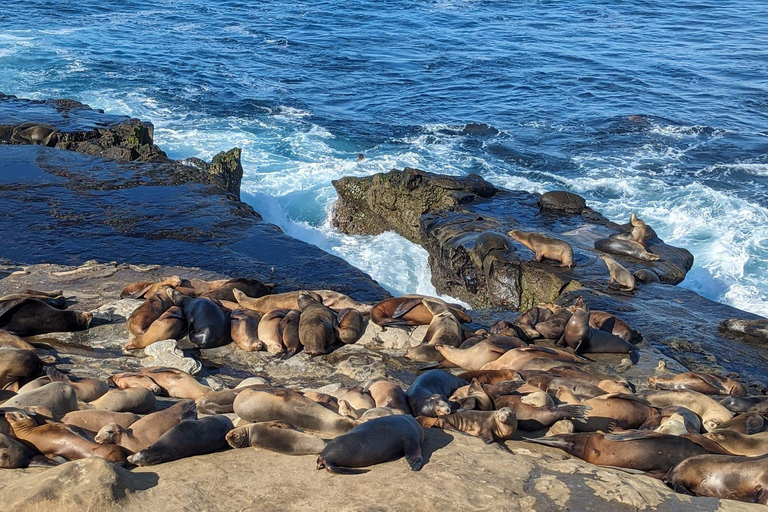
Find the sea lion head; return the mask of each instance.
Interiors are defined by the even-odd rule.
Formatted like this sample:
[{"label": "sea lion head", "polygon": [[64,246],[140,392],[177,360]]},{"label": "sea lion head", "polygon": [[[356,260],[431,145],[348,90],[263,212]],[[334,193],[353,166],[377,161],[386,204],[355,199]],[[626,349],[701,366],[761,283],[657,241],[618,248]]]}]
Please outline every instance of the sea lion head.
[{"label": "sea lion head", "polygon": [[319,304],[322,305],[322,298],[316,294],[311,292],[305,291],[300,291],[297,299],[299,310],[304,311],[308,307],[315,304]]},{"label": "sea lion head", "polygon": [[244,448],[250,445],[249,433],[249,429],[241,427],[231,430],[226,436],[226,440],[229,445],[233,448]]},{"label": "sea lion head", "polygon": [[421,412],[428,416],[446,416],[451,414],[451,406],[445,398],[439,394],[432,394],[423,403]]},{"label": "sea lion head", "polygon": [[102,427],[99,431],[94,438],[94,441],[99,444],[116,444],[116,440],[117,436],[126,431],[123,427],[118,424],[112,423],[114,424],[108,424]]},{"label": "sea lion head", "polygon": [[495,412],[494,416],[499,423],[509,425],[513,424],[517,425],[517,419],[516,415],[512,409],[507,407],[503,407]]},{"label": "sea lion head", "polygon": [[702,425],[707,432],[710,432],[718,428],[722,422],[719,420],[713,419],[709,419],[707,420],[702,422]]},{"label": "sea lion head", "polygon": [[37,423],[35,421],[30,415],[23,411],[14,411],[5,413],[5,418],[14,430],[18,428],[25,428],[36,427]]}]

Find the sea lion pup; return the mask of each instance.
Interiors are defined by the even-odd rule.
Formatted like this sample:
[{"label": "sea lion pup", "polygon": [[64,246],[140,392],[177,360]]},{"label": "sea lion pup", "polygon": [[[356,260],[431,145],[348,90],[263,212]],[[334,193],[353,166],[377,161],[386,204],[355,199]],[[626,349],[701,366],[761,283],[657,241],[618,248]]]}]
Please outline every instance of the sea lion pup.
[{"label": "sea lion pup", "polygon": [[625,430],[640,428],[651,417],[659,414],[657,409],[653,407],[646,401],[634,395],[621,393],[612,393],[585,400],[580,400],[569,390],[563,387],[558,390],[557,399],[567,404],[582,404],[588,407],[588,411],[584,417],[585,421],[573,423],[577,432],[608,431],[616,427]]},{"label": "sea lion pup", "polygon": [[273,387],[266,384],[254,384],[232,389],[226,389],[218,391],[211,391],[200,397],[195,400],[198,412],[204,414],[210,415],[221,414],[230,414],[235,412],[233,406],[236,396],[246,389],[270,389]]},{"label": "sea lion pup", "polygon": [[232,291],[236,300],[242,307],[264,314],[273,309],[299,309],[298,301],[300,293],[305,293],[337,312],[347,308],[354,309],[364,315],[370,314],[372,306],[367,304],[361,303],[341,293],[331,290],[302,290],[268,295],[258,298],[249,297],[240,290],[236,289]]},{"label": "sea lion pup", "polygon": [[626,322],[612,314],[603,311],[591,310],[589,317],[589,325],[594,328],[613,334],[630,343],[635,344],[639,343],[642,339],[640,333],[630,327]]},{"label": "sea lion pup", "polygon": [[21,298],[0,302],[0,328],[18,336],[22,337],[55,332],[70,332],[87,330],[93,317],[91,313],[66,310],[59,309],[50,305],[45,301],[32,298]]},{"label": "sea lion pup", "polygon": [[153,380],[148,376],[132,372],[123,372],[125,373],[116,374],[109,377],[105,380],[108,384],[119,389],[138,388],[144,388],[150,390],[153,394],[158,395],[162,392],[162,388]]},{"label": "sea lion pup", "polygon": [[346,400],[350,405],[356,409],[362,409],[366,410],[376,407],[375,401],[373,399],[360,385],[356,387],[346,388],[341,388],[331,394],[339,400]]},{"label": "sea lion pup", "polygon": [[[551,403],[545,403],[546,400],[532,400],[529,395],[503,395],[494,399],[494,404],[497,409],[508,408],[514,412],[517,418],[518,429],[528,431],[535,431],[550,427],[560,420],[567,419],[574,420],[575,425],[584,418],[588,407],[581,404],[573,404],[555,405]],[[549,395],[542,393],[545,397]]]},{"label": "sea lion pup", "polygon": [[412,470],[417,472],[423,466],[422,447],[424,440],[424,430],[413,417],[405,415],[395,415],[373,419],[357,426],[345,434],[331,440],[323,450],[317,460],[317,469],[325,469],[334,473],[360,473],[351,468],[365,467],[388,461],[403,454]]},{"label": "sea lion pup", "polygon": [[750,411],[754,413],[759,411],[751,411],[752,408],[763,402],[768,402],[768,397],[738,397],[731,396],[721,399],[719,403],[734,413],[742,413]]},{"label": "sea lion pup", "polygon": [[441,302],[452,312],[459,322],[467,323],[472,321],[460,305],[446,303],[439,298],[415,294],[411,294],[395,298],[386,299],[376,304],[370,312],[371,320],[376,324],[383,327],[392,326],[402,326],[429,325],[433,315],[423,303],[424,299]]},{"label": "sea lion pup", "polygon": [[717,430],[722,429],[728,429],[746,435],[751,435],[764,432],[768,429],[768,420],[763,415],[756,413],[743,413],[734,417],[730,420],[721,424]]},{"label": "sea lion pup", "polygon": [[526,441],[560,449],[587,462],[597,465],[632,469],[647,472],[649,476],[660,477],[681,461],[693,456],[711,453],[722,453],[722,449],[716,444],[697,434],[689,434],[682,436],[675,436],[644,430],[636,430],[622,433],[606,434],[596,432],[584,433],[560,434],[537,439],[528,438]]},{"label": "sea lion pup", "polygon": [[233,405],[234,412],[244,420],[255,423],[274,420],[280,420],[302,429],[325,433],[335,436],[347,432],[356,425],[355,421],[335,413],[297,392],[289,389],[281,388],[272,389],[244,389],[235,399]]},{"label": "sea lion pup", "polygon": [[499,334],[504,331],[514,328],[514,323],[510,321],[506,320],[500,320],[491,325],[488,332],[491,334]]},{"label": "sea lion pup", "polygon": [[458,388],[469,384],[468,382],[442,370],[435,369],[421,374],[413,383],[406,392],[410,407],[413,413],[418,416],[436,417],[451,414],[451,408],[448,399]]},{"label": "sea lion pup", "polygon": [[202,298],[190,298],[169,287],[166,292],[176,306],[181,308],[189,327],[189,340],[201,348],[215,348],[231,342],[229,318],[218,305],[208,299]]},{"label": "sea lion pup", "polygon": [[[155,395],[147,389],[143,388],[130,388],[126,389],[111,389],[104,395],[98,399],[87,404],[89,409],[98,409],[116,412],[132,412],[138,414],[146,414],[152,412],[155,407]],[[84,405],[80,408],[85,410]]]},{"label": "sea lion pup", "polygon": [[240,309],[230,311],[231,333],[231,337],[234,343],[242,349],[249,352],[261,350],[263,343],[258,337],[258,327],[260,319],[257,313],[251,311]]},{"label": "sea lion pup", "polygon": [[571,268],[574,266],[574,260],[572,248],[567,242],[537,233],[520,231],[521,230],[510,230],[508,235],[535,253],[535,261],[540,262],[544,259],[554,260],[560,262],[560,266]]},{"label": "sea lion pup", "polygon": [[543,347],[525,347],[509,350],[496,360],[484,365],[480,370],[520,370],[529,361],[535,358],[543,358],[543,357],[565,362],[577,362],[581,360],[577,357],[565,352]]},{"label": "sea lion pup", "polygon": [[78,404],[76,394],[73,388],[66,384],[59,382],[53,382],[45,385],[37,389],[19,394],[3,403],[3,408],[9,408],[13,407],[21,409],[26,409],[30,407],[43,407],[49,410],[53,414],[53,418],[57,420],[70,412],[78,409]]},{"label": "sea lion pup", "polygon": [[750,435],[743,434],[734,430],[717,428],[703,435],[723,448],[723,450],[731,454],[751,457],[758,456],[762,456],[768,454],[768,432],[761,432]]},{"label": "sea lion pup", "polygon": [[134,350],[144,348],[156,342],[169,339],[180,340],[187,332],[187,323],[183,311],[178,306],[173,306],[168,309],[146,329],[144,333],[136,336],[129,341],[124,347],[125,350]]},{"label": "sea lion pup", "polygon": [[27,382],[41,375],[43,368],[43,363],[37,355],[32,351],[12,347],[8,346],[0,347],[0,389],[13,391],[17,391]]},{"label": "sea lion pup", "polygon": [[411,414],[408,398],[403,390],[397,385],[383,378],[379,378],[367,381],[364,385],[364,389],[373,399],[376,407],[387,407],[399,414]]},{"label": "sea lion pup", "polygon": [[100,429],[94,438],[95,442],[99,444],[112,444],[120,446],[130,452],[135,453],[147,448],[167,431],[185,419],[197,419],[197,413],[194,401],[182,401],[164,410],[152,413],[138,420],[127,428],[115,423],[106,425]]},{"label": "sea lion pup", "polygon": [[272,283],[263,283],[255,279],[239,278],[227,280],[222,284],[196,295],[203,297],[213,300],[229,301],[236,302],[233,291],[237,289],[241,291],[250,297],[256,298],[271,294],[276,285]]},{"label": "sea lion pup", "polygon": [[458,377],[466,381],[470,382],[475,379],[482,385],[499,383],[500,382],[522,380],[521,376],[517,371],[511,370],[479,370],[475,371],[469,371],[458,374]]},{"label": "sea lion pup", "polygon": [[476,410],[487,411],[494,410],[494,402],[484,390],[482,385],[477,380],[473,380],[469,385],[458,388],[449,398],[449,402],[454,402],[459,404],[460,408],[457,412],[462,412],[466,410]]},{"label": "sea lion pup", "polygon": [[166,291],[170,287],[162,287],[159,292],[150,296],[138,307],[132,312],[126,322],[126,328],[131,335],[136,336],[143,335],[151,325],[156,320],[166,311],[174,305]]},{"label": "sea lion pup", "polygon": [[233,448],[257,447],[287,455],[319,455],[327,444],[324,440],[316,436],[306,433],[283,421],[267,421],[269,422],[254,423],[241,426],[230,431],[226,436],[227,443]]},{"label": "sea lion pup", "polygon": [[496,441],[500,442],[511,438],[517,430],[518,420],[512,409],[505,407],[494,411],[469,411],[459,412],[436,418],[429,418],[421,417],[417,418],[423,427],[432,427],[457,430],[482,439],[487,445]]},{"label": "sea lion pup", "polygon": [[634,290],[636,285],[634,276],[624,267],[609,255],[601,253],[599,257],[606,265],[609,272],[609,286],[614,283],[618,284],[620,290],[629,291]]},{"label": "sea lion pup", "polygon": [[652,389],[675,390],[682,389],[689,390],[708,395],[729,395],[741,397],[746,395],[746,390],[742,384],[732,379],[721,377],[714,375],[695,372],[686,372],[672,377],[654,376],[647,377],[649,384]]},{"label": "sea lion pup", "polygon": [[104,426],[110,424],[117,424],[124,428],[128,428],[132,424],[139,420],[141,417],[133,413],[123,412],[116,412],[101,410],[81,410],[69,412],[61,418],[61,422],[81,428],[95,434]]},{"label": "sea lion pup", "polygon": [[116,445],[104,446],[95,443],[78,434],[72,427],[61,423],[50,423],[43,425],[38,425],[32,417],[22,411],[5,413],[5,418],[13,429],[14,435],[18,440],[30,446],[34,447],[37,451],[50,458],[60,456],[70,460],[74,460],[91,457],[100,457],[110,462],[125,464],[125,457],[121,449]]},{"label": "sea lion pup", "polygon": [[337,321],[335,325],[337,338],[342,342],[346,344],[350,344],[354,343],[360,339],[364,332],[364,320],[362,314],[353,309],[345,308],[340,311],[337,316]]},{"label": "sea lion pup", "polygon": [[700,417],[696,414],[685,407],[673,406],[668,406],[660,409],[658,414],[650,417],[638,428],[642,430],[654,430],[661,433],[665,433],[673,435],[682,435],[688,433],[700,433],[702,428]]},{"label": "sea lion pup", "polygon": [[328,353],[336,341],[335,326],[337,314],[307,293],[300,293],[298,297],[298,308],[301,312],[299,323],[299,339],[305,350],[310,356],[315,356]]},{"label": "sea lion pup", "polygon": [[292,309],[287,312],[280,322],[279,327],[282,334],[282,343],[285,347],[287,356],[291,356],[302,350],[302,345],[299,336],[299,325],[301,312],[297,309]]},{"label": "sea lion pup", "polygon": [[234,428],[231,420],[227,416],[218,415],[197,419],[185,419],[169,429],[147,448],[128,457],[128,462],[140,466],[152,465],[197,455],[201,455],[214,452],[226,446],[226,434]]},{"label": "sea lion pup", "polygon": [[613,334],[591,327],[589,323],[590,312],[587,304],[580,300],[565,328],[563,335],[557,343],[558,346],[568,346],[574,349],[574,353],[578,355],[585,353],[632,353],[636,351],[634,345]]},{"label": "sea lion pup", "polygon": [[663,482],[677,492],[681,493],[747,502],[768,505],[768,466],[766,462],[767,456],[748,458],[739,456],[717,455],[698,455],[682,461],[674,467],[662,478]]},{"label": "sea lion pup", "polygon": [[73,375],[68,375],[61,372],[52,367],[46,367],[46,374],[52,382],[63,382],[73,388],[76,394],[77,400],[85,402],[90,402],[102,396],[109,390],[109,386],[107,382],[103,380],[87,378],[80,378]]},{"label": "sea lion pup", "polygon": [[137,281],[126,286],[120,294],[120,299],[131,298],[137,299],[149,297],[160,291],[165,287],[170,287],[174,288],[182,285],[182,280],[177,276],[172,276],[158,281]]},{"label": "sea lion pup", "polygon": [[708,432],[713,430],[723,423],[731,419],[733,415],[729,410],[708,396],[694,391],[686,390],[678,390],[676,391],[664,391],[645,393],[642,396],[650,402],[654,407],[661,407],[675,405],[685,407],[697,414],[702,420],[702,427]]},{"label": "sea lion pup", "polygon": [[139,373],[148,377],[155,381],[167,395],[174,398],[189,399],[194,400],[212,391],[209,387],[205,386],[199,382],[193,377],[184,371],[173,368],[165,367],[149,367],[140,369]]},{"label": "sea lion pup", "polygon": [[633,213],[630,218],[631,231],[610,235],[609,238],[597,240],[594,244],[595,248],[601,251],[617,254],[630,256],[645,261],[655,261],[659,259],[659,256],[648,251],[645,241],[647,234],[647,225]]},{"label": "sea lion pup", "polygon": [[257,335],[259,339],[270,354],[277,355],[283,354],[285,350],[283,343],[283,334],[281,328],[281,322],[290,310],[279,309],[269,311],[262,317],[257,326]]}]

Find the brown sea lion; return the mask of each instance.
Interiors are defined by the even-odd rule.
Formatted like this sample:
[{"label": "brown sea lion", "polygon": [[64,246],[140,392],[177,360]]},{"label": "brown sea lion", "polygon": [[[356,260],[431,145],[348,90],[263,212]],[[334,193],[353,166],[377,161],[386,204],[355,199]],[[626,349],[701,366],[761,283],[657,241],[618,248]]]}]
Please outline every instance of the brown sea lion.
[{"label": "brown sea lion", "polygon": [[132,372],[124,372],[107,378],[107,383],[113,385],[119,389],[138,388],[145,388],[152,392],[153,394],[158,395],[162,392],[162,388],[153,380],[148,376]]},{"label": "brown sea lion", "polygon": [[490,396],[485,392],[482,385],[477,380],[473,380],[469,385],[458,388],[449,398],[449,402],[454,402],[459,404],[460,408],[458,412],[466,410],[474,410],[489,411],[494,409],[494,403]]},{"label": "brown sea lion", "polygon": [[360,472],[347,468],[361,468],[388,461],[403,454],[412,470],[417,471],[423,466],[422,447],[424,440],[424,433],[422,428],[413,417],[405,415],[395,415],[373,419],[357,426],[345,434],[330,441],[317,459],[317,469],[324,469],[336,473],[349,473]]},{"label": "brown sea lion", "polygon": [[[402,326],[429,325],[433,315],[423,304],[424,299],[443,302],[438,298],[415,294],[411,294],[395,298],[386,299],[376,304],[370,312],[371,321],[380,326]],[[448,308],[460,322],[467,323],[472,321],[460,305],[445,303]]]},{"label": "brown sea lion", "polygon": [[514,324],[512,321],[504,320],[500,320],[491,325],[489,329],[489,334],[498,334],[504,331],[514,328]]},{"label": "brown sea lion", "polygon": [[105,394],[109,390],[109,386],[107,382],[103,380],[87,378],[80,378],[73,375],[63,373],[52,367],[46,367],[46,373],[52,382],[62,382],[68,385],[74,389],[78,400],[85,402],[89,402],[94,400]]},{"label": "brown sea lion", "polygon": [[282,341],[283,337],[281,329],[281,322],[290,310],[279,309],[269,311],[263,315],[257,327],[258,338],[266,348],[268,352],[274,355],[279,355],[285,352],[285,348]]},{"label": "brown sea lion", "polygon": [[[764,402],[768,403],[768,397],[738,397],[730,396],[720,400],[721,404],[730,410],[735,413],[752,412],[761,412],[759,411],[750,411],[756,406]],[[766,412],[768,412],[768,408],[766,408]]]},{"label": "brown sea lion", "polygon": [[132,412],[138,414],[144,414],[152,412],[155,406],[155,395],[147,389],[141,388],[115,389],[111,389],[104,395],[96,400],[89,403],[90,409],[98,409],[116,412]]},{"label": "brown sea lion", "polygon": [[169,339],[179,340],[187,333],[187,323],[183,312],[180,307],[172,306],[164,312],[146,329],[144,333],[136,336],[127,343],[124,348],[127,350],[132,350],[144,348],[156,342]]},{"label": "brown sea lion", "polygon": [[56,456],[60,456],[70,460],[74,460],[91,457],[99,457],[115,463],[125,464],[125,457],[121,449],[115,445],[105,446],[94,443],[78,434],[73,428],[61,423],[51,423],[43,425],[39,425],[24,411],[6,413],[5,417],[13,429],[15,437],[20,441],[30,446],[47,457],[51,458]]},{"label": "brown sea lion", "polygon": [[579,400],[569,391],[564,388],[556,395],[559,401],[570,404],[581,404],[587,406],[588,410],[584,422],[575,422],[574,425],[577,432],[590,432],[599,431],[608,432],[611,428],[618,427],[624,430],[639,428],[651,417],[660,413],[646,401],[634,395],[621,393],[612,393],[585,400]]},{"label": "brown sea lion", "polygon": [[339,412],[339,400],[334,396],[329,394],[311,390],[306,390],[301,393],[306,397],[332,411],[340,414],[343,416],[347,415]]},{"label": "brown sea lion", "polygon": [[502,441],[511,438],[517,430],[518,420],[512,409],[508,408],[502,408],[494,411],[470,411],[460,412],[436,418],[429,418],[419,417],[422,426],[450,429],[455,429],[473,436],[480,437],[485,443],[489,444],[495,441]]},{"label": "brown sea lion", "polygon": [[184,371],[173,368],[165,367],[148,367],[140,369],[139,373],[154,380],[169,397],[194,400],[212,391],[209,387],[205,386],[199,382],[193,377]]},{"label": "brown sea lion", "polygon": [[258,326],[260,319],[258,314],[249,310],[237,309],[230,312],[231,332],[231,337],[235,344],[242,349],[249,352],[259,350],[263,347],[263,343],[258,337]]},{"label": "brown sea lion", "polygon": [[173,276],[159,281],[140,281],[129,284],[123,290],[120,295],[120,299],[131,298],[135,298],[136,299],[148,297],[159,292],[161,288],[168,287],[176,287],[181,286],[182,280],[177,276]]},{"label": "brown sea lion", "polygon": [[206,291],[196,294],[200,297],[204,297],[213,300],[228,301],[235,302],[236,300],[233,293],[234,289],[238,289],[250,297],[256,298],[271,294],[276,285],[271,283],[263,283],[257,280],[244,278],[236,278],[228,280],[222,284]]},{"label": "brown sea lion", "polygon": [[258,298],[252,298],[243,293],[239,290],[235,289],[233,292],[238,303],[245,308],[253,310],[262,314],[274,309],[301,309],[298,304],[298,301],[300,293],[307,293],[313,298],[336,312],[346,308],[354,309],[364,315],[370,314],[372,306],[361,303],[343,294],[330,290],[303,290],[269,295]]},{"label": "brown sea lion", "polygon": [[538,233],[526,232],[518,230],[510,230],[508,235],[535,253],[535,261],[540,263],[543,259],[547,259],[560,262],[562,267],[572,268],[574,264],[573,252],[570,245],[567,242],[544,235]]},{"label": "brown sea lion", "polygon": [[696,372],[686,372],[672,377],[654,376],[648,377],[648,381],[652,389],[676,390],[681,389],[686,389],[709,395],[729,395],[741,397],[746,395],[746,389],[742,384],[730,378],[720,377],[715,375]]},{"label": "brown sea lion", "polygon": [[351,344],[356,342],[362,337],[364,330],[364,320],[362,314],[353,309],[345,308],[338,313],[335,326],[337,337],[340,341],[346,344]]},{"label": "brown sea lion", "polygon": [[145,416],[127,427],[123,427],[116,423],[107,424],[99,430],[93,440],[99,444],[112,444],[120,446],[132,454],[147,448],[159,438],[164,433],[185,419],[197,419],[197,413],[194,401],[183,401],[161,411],[155,412]]},{"label": "brown sea lion", "polygon": [[198,419],[185,419],[168,430],[147,448],[128,457],[128,461],[139,466],[151,465],[214,452],[226,446],[226,434],[235,427],[227,416],[216,415]]},{"label": "brown sea lion", "polygon": [[271,386],[264,384],[256,384],[252,385],[217,391],[211,391],[196,399],[197,410],[201,413],[210,415],[221,414],[227,414],[234,413],[233,405],[236,396],[246,389],[271,389]]},{"label": "brown sea lion", "polygon": [[721,424],[718,429],[726,429],[735,431],[747,435],[757,434],[768,430],[768,420],[763,415],[756,413],[743,413],[735,416],[730,420]]},{"label": "brown sea lion", "polygon": [[128,428],[132,424],[140,419],[140,416],[133,413],[123,412],[116,412],[101,410],[81,410],[69,412],[61,418],[61,422],[84,429],[95,434],[104,426],[108,424],[118,424],[124,428]]},{"label": "brown sea lion", "polygon": [[0,347],[7,346],[14,348],[33,351],[36,350],[34,346],[25,341],[21,338],[6,331],[0,329]]},{"label": "brown sea lion", "polygon": [[399,386],[385,379],[378,378],[368,381],[364,386],[365,391],[369,393],[373,399],[376,407],[387,407],[399,414],[409,414],[411,413],[406,394]]},{"label": "brown sea lion", "polygon": [[319,455],[328,443],[319,437],[304,432],[283,421],[267,421],[269,422],[254,423],[235,428],[227,434],[226,439],[229,445],[234,448],[257,447],[288,455]]},{"label": "brown sea lion", "polygon": [[578,355],[585,353],[633,353],[636,349],[632,344],[613,334],[591,327],[589,323],[590,312],[586,303],[580,300],[581,304],[575,308],[562,336],[557,344],[561,346],[568,346],[574,349],[574,353]]},{"label": "brown sea lion", "polygon": [[32,298],[23,298],[0,302],[0,328],[18,336],[32,336],[45,333],[82,331],[88,328],[93,317],[92,313],[66,310],[59,309],[50,305],[44,301]]},{"label": "brown sea lion", "polygon": [[41,387],[30,391],[18,394],[14,397],[6,401],[3,405],[4,408],[13,407],[24,409],[31,407],[43,407],[50,410],[56,420],[70,412],[78,409],[78,404],[76,394],[73,388],[66,384],[59,382],[52,382]]},{"label": "brown sea lion", "polygon": [[496,360],[510,348],[499,346],[489,341],[482,341],[467,349],[461,349],[446,345],[438,344],[434,346],[443,358],[457,366],[466,370],[479,370],[486,364]]},{"label": "brown sea lion", "polygon": [[635,213],[633,212],[630,217],[630,225],[631,231],[614,235],[616,239],[630,240],[640,244],[644,249],[646,246],[645,240],[648,232],[646,223],[637,217]]},{"label": "brown sea lion", "polygon": [[273,389],[245,389],[235,399],[233,406],[234,412],[241,418],[247,421],[256,423],[265,421],[280,420],[302,429],[336,435],[346,432],[355,426],[356,422],[350,419],[337,414],[297,392],[283,388]]},{"label": "brown sea lion", "polygon": [[733,415],[729,410],[708,396],[694,391],[686,390],[678,390],[674,391],[663,391],[646,393],[642,396],[649,401],[654,407],[661,407],[674,405],[686,407],[701,417],[703,429],[709,432],[719,427],[719,425],[731,419]]},{"label": "brown sea lion", "polygon": [[603,311],[591,310],[589,317],[589,325],[594,328],[605,331],[619,337],[625,341],[633,344],[637,344],[642,340],[642,336],[636,331],[629,326],[626,322],[612,314]]},{"label": "brown sea lion", "polygon": [[131,335],[138,336],[143,335],[151,325],[156,320],[166,311],[174,305],[170,298],[165,291],[169,287],[163,287],[159,292],[150,296],[138,307],[132,312],[126,322],[126,328]]},{"label": "brown sea lion", "polygon": [[282,344],[285,346],[287,355],[291,356],[301,351],[302,345],[299,336],[299,325],[301,312],[297,309],[292,309],[286,313],[280,322],[280,328],[282,335]]},{"label": "brown sea lion", "polygon": [[547,428],[564,419],[583,420],[588,407],[581,404],[571,404],[557,405],[539,402],[527,403],[525,395],[503,395],[494,399],[494,404],[497,409],[508,408],[514,412],[517,418],[518,427],[520,430],[533,431]]},{"label": "brown sea lion", "polygon": [[750,457],[761,456],[768,454],[768,432],[762,432],[750,435],[743,434],[734,430],[717,428],[703,435],[714,442],[733,455],[738,455]]},{"label": "brown sea lion", "polygon": [[535,330],[539,332],[541,336],[547,339],[559,339],[565,329],[565,327],[570,319],[571,313],[568,309],[553,305],[549,307],[553,309],[552,315],[548,317],[545,321],[539,322],[535,324]]},{"label": "brown sea lion", "polygon": [[656,261],[660,259],[659,255],[649,252],[646,248],[644,244],[635,241],[626,237],[622,238],[623,234],[615,234],[606,238],[595,241],[594,246],[597,250],[613,254],[633,257],[642,261]]},{"label": "brown sea lion", "polygon": [[37,377],[42,373],[43,367],[43,363],[37,355],[31,351],[8,346],[0,347],[0,389],[13,391],[17,391],[27,382]]},{"label": "brown sea lion", "polygon": [[620,289],[626,291],[630,291],[634,290],[636,285],[634,276],[624,267],[609,255],[600,253],[599,257],[606,265],[609,272],[609,286],[614,283],[618,284]]},{"label": "brown sea lion", "polygon": [[451,408],[448,399],[458,388],[469,384],[468,382],[442,370],[431,370],[420,375],[406,391],[410,407],[414,415],[434,417],[451,414]]},{"label": "brown sea lion", "polygon": [[421,344],[439,345],[438,344],[454,347],[458,347],[464,339],[463,330],[459,322],[442,301],[436,301],[429,299],[422,299],[422,304],[433,315]]},{"label": "brown sea lion", "polygon": [[698,455],[682,461],[668,472],[661,480],[676,491],[682,493],[768,505],[768,471],[767,456],[748,458],[738,456],[718,455]]},{"label": "brown sea lion", "polygon": [[521,314],[514,320],[513,325],[527,341],[535,340],[541,337],[541,333],[537,331],[535,327],[538,323],[542,323],[548,320],[553,314],[552,310],[546,307],[538,306],[529,309]]},{"label": "brown sea lion", "polygon": [[521,376],[517,371],[511,370],[479,370],[475,371],[469,371],[458,374],[458,377],[469,382],[476,378],[480,384],[494,384],[500,382],[507,381],[522,380]]},{"label": "brown sea lion", "polygon": [[337,314],[307,293],[300,293],[298,299],[298,308],[301,312],[299,323],[299,338],[305,352],[311,356],[315,356],[328,353],[336,341],[335,327]]},{"label": "brown sea lion", "polygon": [[524,348],[513,349],[508,351],[496,360],[484,365],[480,370],[520,370],[529,361],[535,358],[548,358],[566,362],[579,362],[579,358],[565,352],[543,347],[522,347]]},{"label": "brown sea lion", "polygon": [[0,433],[0,469],[11,469],[24,468],[28,466],[35,456],[35,453],[14,438],[6,434]]},{"label": "brown sea lion", "polygon": [[219,306],[209,299],[201,298],[190,298],[169,287],[166,292],[176,306],[181,308],[189,328],[189,340],[202,349],[213,348],[228,344],[231,340],[229,318]]}]

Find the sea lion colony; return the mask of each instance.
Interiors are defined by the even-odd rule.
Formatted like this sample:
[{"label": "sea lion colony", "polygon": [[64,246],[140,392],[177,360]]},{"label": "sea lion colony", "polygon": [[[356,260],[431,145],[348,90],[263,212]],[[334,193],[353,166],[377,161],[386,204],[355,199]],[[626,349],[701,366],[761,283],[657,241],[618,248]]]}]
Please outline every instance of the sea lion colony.
[{"label": "sea lion colony", "polygon": [[[76,377],[44,364],[32,345],[18,336],[87,329],[92,315],[65,309],[67,301],[59,292],[26,291],[0,298],[0,468],[52,465],[75,459],[97,456],[121,465],[152,465],[223,449],[257,447],[289,455],[316,455],[317,468],[347,474],[403,455],[413,471],[421,469],[425,427],[447,429],[478,437],[486,443],[502,443],[513,438],[558,448],[593,464],[616,467],[660,478],[678,492],[768,504],[768,397],[748,396],[745,387],[733,379],[695,372],[659,374],[648,379],[649,392],[635,393],[635,384],[593,363],[590,354],[611,353],[625,354],[630,365],[642,336],[624,321],[608,312],[591,311],[581,299],[569,307],[543,303],[510,320],[472,331],[465,326],[472,320],[461,306],[432,297],[409,295],[368,305],[331,290],[272,293],[274,286],[249,279],[204,281],[171,277],[162,281],[130,283],[120,296],[145,299],[125,323],[130,337],[125,347],[127,354],[161,340],[187,338],[198,347],[209,348],[233,342],[244,351],[265,350],[284,359],[302,350],[316,357],[346,343],[355,343],[365,331],[365,316],[378,325],[390,328],[429,325],[421,344],[404,354],[426,370],[405,390],[385,379],[374,379],[358,387],[340,389],[332,395],[271,385],[263,378],[248,378],[234,389],[214,391],[179,369],[159,367],[112,375],[103,380]],[[559,240],[553,252],[540,246],[551,241],[514,233],[531,241],[538,259],[551,257],[565,266],[573,265]],[[633,215],[632,232],[619,237],[645,259],[645,224]],[[156,394],[179,399],[175,406],[157,411]],[[623,291],[631,290],[635,283],[624,274],[618,279]],[[608,260],[612,282],[620,271]]]}]

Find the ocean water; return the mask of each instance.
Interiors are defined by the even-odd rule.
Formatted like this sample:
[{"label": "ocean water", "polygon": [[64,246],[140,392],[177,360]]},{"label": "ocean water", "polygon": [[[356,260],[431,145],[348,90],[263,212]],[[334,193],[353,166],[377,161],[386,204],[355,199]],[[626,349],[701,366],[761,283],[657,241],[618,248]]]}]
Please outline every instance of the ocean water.
[{"label": "ocean water", "polygon": [[[106,110],[153,121],[157,143],[173,157],[210,157],[233,146],[243,147],[244,196],[264,217],[292,235],[315,244],[366,270],[393,293],[434,293],[425,251],[391,232],[375,237],[350,237],[333,232],[328,219],[335,196],[331,180],[347,175],[364,175],[406,166],[455,175],[477,172],[496,185],[539,192],[563,188],[585,196],[590,206],[623,223],[634,210],[669,243],[686,247],[695,255],[695,266],[682,285],[708,297],[768,316],[768,75],[768,3],[727,0],[664,2],[651,0],[463,1],[456,0],[271,2],[180,0],[85,0],[81,1],[3,0],[0,4],[0,91],[29,98],[69,97]],[[465,129],[469,123],[484,123],[486,127]]]}]

